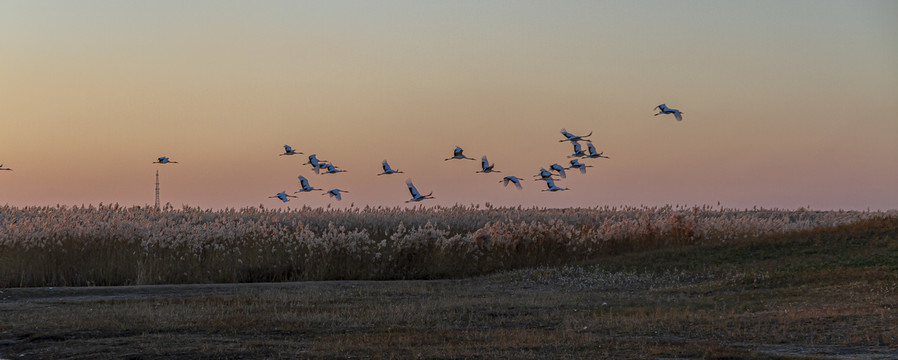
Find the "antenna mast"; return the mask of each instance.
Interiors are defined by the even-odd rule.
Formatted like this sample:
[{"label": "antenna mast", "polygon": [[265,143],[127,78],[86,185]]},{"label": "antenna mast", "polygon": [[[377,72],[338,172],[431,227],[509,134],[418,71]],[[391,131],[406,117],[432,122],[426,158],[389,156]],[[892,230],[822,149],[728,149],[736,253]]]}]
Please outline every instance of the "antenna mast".
[{"label": "antenna mast", "polygon": [[156,172],[155,191],[155,208],[156,210],[160,210],[160,206],[159,187],[159,173],[157,168]]}]

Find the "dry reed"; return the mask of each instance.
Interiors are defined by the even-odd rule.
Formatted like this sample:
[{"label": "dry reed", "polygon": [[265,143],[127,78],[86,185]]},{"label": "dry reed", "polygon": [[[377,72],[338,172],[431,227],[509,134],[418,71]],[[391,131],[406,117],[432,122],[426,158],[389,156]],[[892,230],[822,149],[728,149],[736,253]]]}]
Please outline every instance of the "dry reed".
[{"label": "dry reed", "polygon": [[516,268],[563,264],[609,255],[679,245],[723,243],[769,234],[833,226],[892,213],[878,212],[785,210],[740,210],[703,207],[604,207],[573,209],[512,208],[485,206],[326,209],[305,207],[292,210],[249,208],[214,211],[190,207],[157,209],[102,204],[98,206],[65,207],[0,207],[0,287],[114,285],[352,279],[427,279],[469,276]]}]

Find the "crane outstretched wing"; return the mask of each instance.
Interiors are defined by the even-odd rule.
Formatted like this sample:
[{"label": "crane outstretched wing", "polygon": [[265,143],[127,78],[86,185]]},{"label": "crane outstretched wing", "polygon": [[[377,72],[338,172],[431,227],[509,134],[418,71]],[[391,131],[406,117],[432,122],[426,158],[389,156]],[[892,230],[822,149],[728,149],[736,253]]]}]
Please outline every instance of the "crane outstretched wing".
[{"label": "crane outstretched wing", "polygon": [[303,176],[299,176],[298,179],[300,180],[302,189],[303,188],[304,189],[311,187],[309,185],[308,179]]},{"label": "crane outstretched wing", "polygon": [[568,132],[567,132],[565,128],[562,128],[560,131],[562,135],[569,139],[575,137],[574,135]]},{"label": "crane outstretched wing", "polygon": [[421,195],[411,181],[412,180],[407,180],[406,183],[411,194],[413,198],[417,198],[421,196]]}]

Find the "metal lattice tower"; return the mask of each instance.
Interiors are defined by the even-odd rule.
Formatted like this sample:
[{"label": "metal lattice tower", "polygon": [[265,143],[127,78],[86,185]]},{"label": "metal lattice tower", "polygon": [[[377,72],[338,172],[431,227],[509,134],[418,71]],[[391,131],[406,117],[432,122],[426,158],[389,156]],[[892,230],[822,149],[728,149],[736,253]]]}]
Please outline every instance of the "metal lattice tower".
[{"label": "metal lattice tower", "polygon": [[160,200],[159,193],[160,189],[159,186],[159,173],[157,168],[156,172],[155,191],[155,208],[156,210],[160,210]]}]

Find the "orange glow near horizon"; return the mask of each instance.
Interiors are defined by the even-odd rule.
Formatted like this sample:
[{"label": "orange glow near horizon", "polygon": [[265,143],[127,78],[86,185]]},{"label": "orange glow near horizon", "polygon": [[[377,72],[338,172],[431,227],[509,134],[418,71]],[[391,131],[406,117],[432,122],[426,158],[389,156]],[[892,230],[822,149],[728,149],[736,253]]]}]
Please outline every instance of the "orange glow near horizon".
[{"label": "orange glow near horizon", "polygon": [[[625,2],[496,2],[484,3],[354,2],[223,3],[214,1],[133,3],[48,1],[0,3],[0,163],[14,170],[0,172],[0,203],[14,206],[113,203],[125,205],[153,204],[154,172],[160,169],[162,203],[206,207],[407,206],[406,178],[436,197],[422,205],[491,204],[507,206],[585,207],[611,205],[715,204],[736,208],[761,207],[835,209],[898,209],[898,47],[897,4],[888,1],[838,2],[693,3]],[[587,159],[587,175],[574,171],[558,184],[573,190],[559,193],[541,192],[545,184],[531,180],[541,167],[567,163],[572,146],[559,142],[561,127],[577,134],[593,132],[592,141],[612,159]],[[267,196],[298,189],[297,175],[307,176],[315,187],[350,190],[341,203],[313,192],[284,204]],[[284,144],[333,162],[349,172],[335,175],[314,175],[303,156],[278,156]],[[661,102],[684,111],[682,123],[651,110]],[[478,161],[443,161],[457,144]],[[498,183],[505,174],[526,178],[522,192]],[[487,155],[500,174],[476,174],[481,155]],[[383,159],[404,174],[377,177]],[[180,163],[160,166],[150,163],[163,154]],[[653,11],[665,3],[666,12]]]}]

